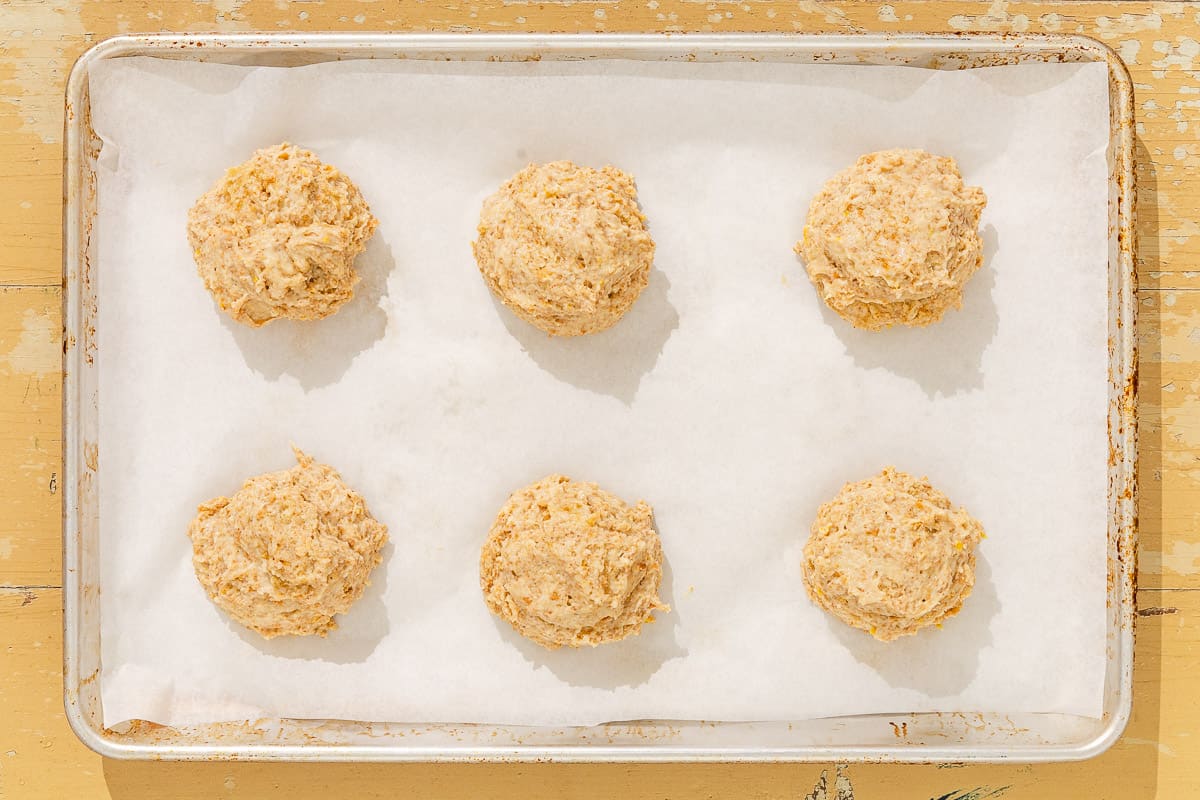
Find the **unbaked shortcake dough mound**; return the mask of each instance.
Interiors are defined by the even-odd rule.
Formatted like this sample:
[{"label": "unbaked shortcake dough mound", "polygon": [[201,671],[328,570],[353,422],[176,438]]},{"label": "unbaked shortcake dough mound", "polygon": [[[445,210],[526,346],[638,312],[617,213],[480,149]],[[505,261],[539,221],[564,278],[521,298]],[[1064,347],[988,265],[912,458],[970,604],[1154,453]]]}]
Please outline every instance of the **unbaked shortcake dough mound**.
[{"label": "unbaked shortcake dough mound", "polygon": [[794,249],[803,256],[810,277],[827,306],[856,327],[877,330],[898,324],[923,327],[940,320],[948,309],[961,307],[963,286],[982,264],[982,242],[977,229],[987,198],[980,187],[965,186],[954,158],[935,156],[921,150],[895,149],[862,155],[854,165],[832,178],[811,202],[801,242]]},{"label": "unbaked shortcake dough mound", "polygon": [[611,327],[627,312],[647,284],[656,248],[638,206],[634,178],[614,167],[588,168],[564,160],[525,167],[484,202],[478,227],[478,238],[472,246],[480,272],[493,293],[520,318],[554,336],[574,336],[599,332]]},{"label": "unbaked shortcake dough mound", "polygon": [[636,635],[656,610],[670,610],[659,598],[663,556],[660,541],[652,522],[652,509],[642,500],[632,507],[593,483],[577,482],[560,475],[553,475],[514,492],[496,518],[480,557],[480,582],[487,607],[525,637],[546,648],[592,646]]},{"label": "unbaked shortcake dough mound", "polygon": [[189,210],[188,235],[199,274],[219,306],[235,320],[256,327],[277,319],[313,320],[329,316],[352,297],[359,276],[353,264],[378,225],[359,189],[339,169],[324,163],[312,152],[285,143],[255,152],[249,160],[231,169]]},{"label": "unbaked shortcake dough mound", "polygon": [[863,481],[846,484],[834,499],[820,507],[803,552],[803,579],[811,601],[847,624],[865,631],[881,641],[889,641],[942,621],[958,612],[975,584],[976,544],[984,535],[982,526],[962,508],[954,508],[948,498],[929,483],[888,466],[878,475]]},{"label": "unbaked shortcake dough mound", "polygon": [[294,448],[298,466],[248,479],[233,497],[219,497],[201,505],[188,531],[193,547],[193,564],[197,578],[212,601],[239,623],[268,638],[283,635],[324,635],[337,626],[333,616],[346,612],[362,595],[387,541],[387,529],[370,514],[362,497],[345,485],[337,471]]}]

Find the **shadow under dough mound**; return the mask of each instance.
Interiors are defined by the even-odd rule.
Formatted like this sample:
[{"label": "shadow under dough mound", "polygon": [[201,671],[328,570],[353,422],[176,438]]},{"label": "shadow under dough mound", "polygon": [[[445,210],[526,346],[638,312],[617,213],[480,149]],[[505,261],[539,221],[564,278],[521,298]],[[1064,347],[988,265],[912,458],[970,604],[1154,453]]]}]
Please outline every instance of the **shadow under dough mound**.
[{"label": "shadow under dough mound", "polygon": [[646,288],[626,313],[614,326],[603,332],[573,337],[553,337],[519,318],[493,295],[493,303],[506,328],[538,365],[557,379],[583,389],[612,396],[629,406],[636,395],[642,377],[653,368],[666,342],[678,325],[679,315],[668,300],[669,280],[656,268],[651,271]]},{"label": "shadow under dough mound", "polygon": [[306,391],[333,383],[340,379],[358,354],[370,348],[384,334],[388,316],[379,304],[387,289],[387,279],[395,263],[390,247],[377,231],[355,262],[360,278],[353,298],[326,319],[307,321],[279,319],[256,329],[236,321],[214,306],[214,310],[236,341],[248,366],[269,380],[276,380],[285,373],[294,376]]},{"label": "shadow under dough mound", "polygon": [[975,585],[959,613],[943,622],[941,629],[931,627],[890,642],[883,642],[826,614],[827,623],[836,637],[859,662],[872,668],[893,687],[914,689],[932,697],[956,696],[969,686],[977,674],[981,651],[991,643],[990,623],[1000,607],[988,563],[980,557],[977,561]]},{"label": "shadow under dough mound", "polygon": [[664,558],[660,598],[673,609],[668,612],[656,611],[654,622],[643,625],[640,633],[617,642],[576,648],[564,647],[554,650],[546,649],[518,634],[508,622],[493,615],[492,619],[503,639],[518,649],[527,660],[536,666],[545,666],[562,680],[573,686],[613,689],[623,686],[638,686],[649,680],[666,661],[686,655],[687,651],[677,643],[675,634],[680,620],[674,604],[673,577],[668,561]]},{"label": "shadow under dough mound", "polygon": [[982,388],[981,355],[998,331],[998,313],[992,295],[995,283],[994,256],[998,249],[996,230],[989,224],[982,231],[984,263],[964,286],[962,309],[947,311],[941,320],[927,327],[919,328],[898,325],[881,331],[869,331],[856,328],[841,318],[822,301],[820,307],[823,315],[857,365],[863,368],[881,368],[919,383],[929,397],[953,395],[963,391]]},{"label": "shadow under dough mound", "polygon": [[382,561],[370,574],[370,584],[359,599],[348,611],[335,617],[337,627],[325,636],[282,636],[268,639],[234,621],[221,611],[227,625],[243,640],[265,654],[283,658],[344,664],[365,662],[389,630],[388,612],[383,599],[387,585],[387,566],[395,549],[390,540],[381,551]]}]

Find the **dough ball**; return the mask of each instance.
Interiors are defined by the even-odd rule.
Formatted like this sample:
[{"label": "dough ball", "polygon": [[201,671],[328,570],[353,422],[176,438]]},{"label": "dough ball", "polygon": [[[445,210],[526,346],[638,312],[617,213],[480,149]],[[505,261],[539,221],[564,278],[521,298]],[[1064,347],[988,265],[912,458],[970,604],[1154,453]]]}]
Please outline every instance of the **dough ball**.
[{"label": "dough ball", "polygon": [[233,497],[219,497],[201,505],[189,528],[196,576],[211,600],[238,622],[267,638],[283,635],[324,635],[336,627],[334,615],[346,612],[368,587],[370,571],[381,562],[381,551],[387,541],[387,528],[371,516],[362,497],[346,486],[335,469],[317,462],[296,448],[297,467],[248,479]]},{"label": "dough ball", "polygon": [[351,298],[359,276],[353,265],[356,256],[364,250],[378,223],[357,187],[335,167],[322,162],[311,152],[286,143],[255,152],[249,160],[231,169],[189,210],[188,235],[200,276],[220,307],[237,321],[256,327],[279,318],[310,320],[328,317]]},{"label": "dough ball", "polygon": [[863,481],[846,484],[833,500],[821,506],[804,549],[803,576],[808,594],[814,603],[847,624],[868,632],[878,640],[890,641],[957,614],[975,584],[976,544],[984,535],[981,525],[962,508],[953,508],[948,498],[927,482],[887,466],[879,475]]},{"label": "dough ball", "polygon": [[525,167],[484,202],[473,250],[483,277],[494,294],[520,318],[554,336],[575,336],[602,331],[614,325],[635,301],[647,283],[655,248],[638,206],[634,180],[611,165],[598,170],[560,161]]},{"label": "dough ball", "polygon": [[481,554],[480,581],[486,604],[493,613],[510,623],[517,632],[546,648],[602,644],[637,634],[643,623],[653,621],[652,611],[670,609],[657,597],[662,575],[662,549],[652,522],[652,509],[643,501],[632,507],[593,483],[576,482],[560,475],[552,475],[513,493],[496,518]]},{"label": "dough ball", "polygon": [[895,149],[868,154],[829,181],[811,203],[801,241],[794,248],[803,256],[809,276],[827,305],[855,327],[877,330],[897,324],[923,327],[940,320],[948,309],[961,307],[963,285],[982,265],[982,244],[977,227],[987,199],[980,187],[965,187],[955,160],[916,150]]}]

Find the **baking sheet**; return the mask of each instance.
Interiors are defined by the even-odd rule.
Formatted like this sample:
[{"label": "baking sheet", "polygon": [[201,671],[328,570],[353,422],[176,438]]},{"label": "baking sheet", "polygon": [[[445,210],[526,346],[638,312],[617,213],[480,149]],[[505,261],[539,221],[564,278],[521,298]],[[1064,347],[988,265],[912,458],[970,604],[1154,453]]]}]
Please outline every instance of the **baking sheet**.
[{"label": "baking sheet", "polygon": [[[1107,75],[1103,65],[1032,65],[946,73],[900,68],[765,64],[349,62],[283,70],[136,59],[98,64],[92,79],[93,126],[100,136],[99,289],[103,696],[105,724],[136,717],[169,724],[270,716],[563,725],[632,718],[773,719],[928,710],[1100,712],[1105,659]],[[968,287],[964,309],[930,330],[854,332],[821,306],[792,251],[808,201],[824,180],[863,151],[912,145],[950,154],[991,199],[982,220],[988,261]],[[263,641],[238,629],[209,604],[192,575],[186,527],[198,501],[235,490],[245,476],[287,466],[290,441],[337,467],[390,528],[393,540],[373,587],[326,641]],[[477,590],[477,548],[509,490],[556,470],[653,503],[668,562],[664,594],[674,609],[637,638],[596,650],[544,653],[490,619]],[[361,296],[329,321],[249,331],[223,319],[196,278],[183,232],[186,210],[226,167],[283,138],[309,146],[358,181],[382,224],[364,257]],[[632,171],[659,250],[650,287],[615,330],[583,340],[551,341],[495,305],[476,272],[469,248],[481,199],[526,162],[565,158]],[[927,475],[987,527],[976,593],[943,631],[885,645],[838,626],[805,600],[798,556],[817,504],[888,462]]]}]

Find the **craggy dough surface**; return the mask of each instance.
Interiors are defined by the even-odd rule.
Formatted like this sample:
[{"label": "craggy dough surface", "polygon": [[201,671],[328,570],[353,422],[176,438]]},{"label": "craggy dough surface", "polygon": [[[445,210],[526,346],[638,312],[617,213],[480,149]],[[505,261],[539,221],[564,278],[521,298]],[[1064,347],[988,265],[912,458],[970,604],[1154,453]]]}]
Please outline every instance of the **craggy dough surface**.
[{"label": "craggy dough surface", "polygon": [[811,601],[851,626],[864,630],[879,640],[890,641],[957,614],[975,584],[976,543],[984,536],[982,526],[962,508],[954,508],[947,497],[927,482],[887,466],[878,476],[845,485],[834,499],[820,507],[804,549],[803,578]]},{"label": "craggy dough surface", "polygon": [[593,483],[577,482],[560,475],[553,475],[514,492],[496,518],[481,554],[480,581],[485,601],[492,612],[510,623],[517,632],[546,648],[602,644],[637,634],[655,610],[670,610],[657,596],[662,576],[662,548],[653,524],[651,508],[642,500],[632,507]]},{"label": "craggy dough surface", "polygon": [[639,208],[633,177],[610,165],[597,170],[564,160],[541,165],[528,165],[484,201],[473,250],[481,273],[494,294],[519,317],[553,336],[574,336],[599,332],[613,326],[632,305],[647,283],[655,248]]},{"label": "craggy dough surface", "polygon": [[352,298],[359,276],[353,264],[378,225],[359,189],[342,173],[307,150],[285,143],[255,152],[249,160],[230,169],[188,212],[188,235],[199,274],[220,307],[236,320],[256,328],[278,318],[309,320],[327,317]]},{"label": "craggy dough surface", "polygon": [[830,308],[856,327],[877,330],[897,324],[923,327],[940,320],[947,310],[961,307],[963,286],[982,264],[982,244],[977,227],[987,199],[979,187],[964,186],[956,161],[917,150],[894,149],[862,155],[855,164],[832,178],[812,201],[800,243],[794,249],[803,256],[809,276]]},{"label": "craggy dough surface", "polygon": [[325,635],[337,626],[333,615],[347,612],[369,584],[370,571],[381,562],[381,551],[387,541],[387,528],[371,516],[362,497],[346,486],[337,472],[294,448],[298,466],[248,479],[233,497],[219,497],[199,506],[198,514],[189,527],[196,575],[211,600],[236,621],[268,638],[283,635]]}]

